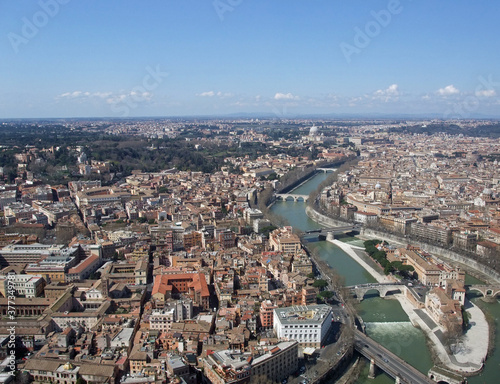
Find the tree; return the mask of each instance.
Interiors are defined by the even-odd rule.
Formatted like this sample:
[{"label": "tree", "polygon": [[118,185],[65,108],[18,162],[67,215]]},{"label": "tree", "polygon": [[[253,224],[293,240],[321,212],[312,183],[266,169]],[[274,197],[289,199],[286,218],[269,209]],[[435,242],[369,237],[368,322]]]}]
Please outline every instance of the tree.
[{"label": "tree", "polygon": [[334,295],[332,291],[324,291],[320,292],[318,296],[319,296],[323,299],[330,299]]},{"label": "tree", "polygon": [[394,270],[394,266],[393,268],[392,263],[388,262],[385,266],[384,269],[384,273],[387,275],[393,272]]},{"label": "tree", "polygon": [[312,285],[312,286],[318,288],[323,289],[328,286],[328,282],[322,279],[318,279],[317,281],[316,279]]},{"label": "tree", "polygon": [[464,306],[462,304],[461,308],[462,314],[462,321],[463,319],[462,325],[464,330],[467,330],[469,326],[470,322],[470,316],[469,312],[466,311]]}]

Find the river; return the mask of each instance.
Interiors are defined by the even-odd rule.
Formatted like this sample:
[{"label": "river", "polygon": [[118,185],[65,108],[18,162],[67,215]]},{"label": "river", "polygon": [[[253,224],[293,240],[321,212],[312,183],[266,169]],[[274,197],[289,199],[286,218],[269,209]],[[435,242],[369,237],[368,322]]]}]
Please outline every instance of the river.
[{"label": "river", "polygon": [[[426,374],[433,365],[423,332],[411,325],[408,317],[397,300],[391,299],[382,299],[377,296],[367,296],[357,307],[358,312],[366,323],[366,330],[368,335],[405,360],[419,370]],[[307,246],[317,250],[321,258],[345,278],[346,285],[352,285],[375,282],[374,278],[349,256],[336,246],[326,241],[311,241]],[[306,203],[289,201],[276,201],[271,208],[272,212],[283,217],[290,225],[303,231],[320,228],[319,224],[311,220],[305,213]],[[498,331],[496,335],[495,348],[496,352],[487,360],[485,369],[480,375],[469,378],[468,382],[473,384],[498,382],[500,363],[500,339]],[[318,173],[290,193],[294,194],[307,195],[318,187],[329,175],[325,173]],[[380,371],[375,379],[368,379],[368,364],[356,384],[385,384],[394,383],[393,379]],[[480,302],[481,307],[485,310],[487,316],[491,316],[496,322],[500,317],[500,305]],[[466,283],[481,283],[477,279],[467,276]],[[344,240],[361,246],[359,240],[353,238]],[[481,299],[470,297],[477,303]]]}]

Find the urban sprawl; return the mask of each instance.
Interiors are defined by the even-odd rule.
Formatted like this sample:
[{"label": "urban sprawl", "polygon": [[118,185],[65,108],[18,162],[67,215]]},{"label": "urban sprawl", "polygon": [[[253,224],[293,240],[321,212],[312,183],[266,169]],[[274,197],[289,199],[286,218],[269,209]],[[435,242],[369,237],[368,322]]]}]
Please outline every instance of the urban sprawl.
[{"label": "urban sprawl", "polygon": [[[400,293],[415,308],[423,311],[450,340],[463,334],[468,319],[465,310],[465,264],[472,265],[491,278],[500,273],[500,142],[498,137],[472,134],[496,123],[489,121],[437,121],[221,120],[146,120],[3,122],[0,133],[19,128],[20,145],[6,139],[0,146],[0,337],[1,381],[60,383],[182,383],[313,382],[344,371],[356,347],[354,298],[363,299],[358,287],[347,289],[337,284],[333,271],[307,248],[307,234],[273,214],[269,207],[278,199],[306,201],[309,216],[352,228],[366,246],[358,255],[371,263],[386,283],[401,284]],[[292,197],[290,190],[318,172],[331,172],[326,182],[308,196]],[[58,145],[47,145],[32,132],[39,128],[59,139]],[[470,261],[458,264],[445,257],[452,253]],[[165,169],[153,169],[159,155],[165,163]],[[330,242],[340,234],[325,234]]]}]

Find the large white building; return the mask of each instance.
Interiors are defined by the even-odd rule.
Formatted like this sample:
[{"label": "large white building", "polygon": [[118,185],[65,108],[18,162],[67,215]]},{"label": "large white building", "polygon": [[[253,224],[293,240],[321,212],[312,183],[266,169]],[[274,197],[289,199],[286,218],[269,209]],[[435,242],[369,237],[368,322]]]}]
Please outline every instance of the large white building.
[{"label": "large white building", "polygon": [[300,343],[302,347],[309,347],[320,348],[322,343],[329,331],[332,324],[333,317],[331,307],[323,304],[322,305],[296,306],[274,309],[273,329],[279,339],[290,340],[296,340]]},{"label": "large white building", "polygon": [[192,300],[178,300],[162,310],[159,309],[153,310],[149,318],[150,330],[157,330],[165,332],[170,331],[172,323],[181,321],[193,318],[193,304]]},{"label": "large white building", "polygon": [[7,275],[0,276],[0,293],[5,297],[10,295],[9,291],[11,291],[13,287],[15,296],[24,296],[28,298],[38,297],[42,295],[45,284],[45,281],[42,276],[36,276],[24,274]]},{"label": "large white building", "polygon": [[251,377],[256,382],[279,382],[289,377],[298,367],[298,343],[295,341],[281,342],[275,345],[265,346],[258,346],[252,349],[252,352],[243,352],[239,350],[230,350],[212,351],[207,357],[203,359],[204,375],[214,384],[238,384],[248,383]]}]

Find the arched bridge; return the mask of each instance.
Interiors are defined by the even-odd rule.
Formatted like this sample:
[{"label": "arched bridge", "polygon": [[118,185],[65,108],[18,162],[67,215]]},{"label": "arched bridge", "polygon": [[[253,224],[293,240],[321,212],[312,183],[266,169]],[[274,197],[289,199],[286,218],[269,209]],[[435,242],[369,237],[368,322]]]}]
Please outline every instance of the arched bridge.
[{"label": "arched bridge", "polygon": [[473,291],[480,292],[484,297],[485,298],[496,298],[500,293],[500,285],[467,285],[465,286],[468,291]]},{"label": "arched bridge", "polygon": [[358,224],[353,224],[355,225],[348,225],[335,227],[312,230],[305,231],[306,234],[316,234],[325,236],[329,234],[330,233],[336,234],[349,232],[354,231],[359,231],[362,225]]},{"label": "arched bridge", "polygon": [[296,202],[298,201],[302,201],[307,202],[309,197],[309,195],[291,194],[281,193],[283,194],[277,194],[275,195],[276,199],[280,199],[285,201],[287,200],[294,199],[292,200]]},{"label": "arched bridge", "polygon": [[365,284],[347,287],[355,294],[359,301],[362,301],[367,292],[373,290],[377,291],[382,298],[386,296],[390,292],[398,292],[402,293],[405,289],[405,285],[401,283],[375,283],[371,284]]}]

